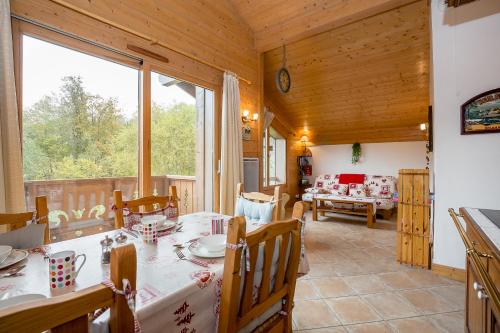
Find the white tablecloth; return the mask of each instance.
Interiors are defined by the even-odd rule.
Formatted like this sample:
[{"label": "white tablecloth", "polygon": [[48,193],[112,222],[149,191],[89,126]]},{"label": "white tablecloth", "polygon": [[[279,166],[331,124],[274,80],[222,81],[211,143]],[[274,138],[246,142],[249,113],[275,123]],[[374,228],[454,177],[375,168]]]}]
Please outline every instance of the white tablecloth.
[{"label": "white tablecloth", "polygon": [[[172,245],[210,234],[211,228],[211,218],[216,214],[210,213],[196,213],[179,217],[179,221],[184,223],[183,231],[160,237],[157,245],[149,245],[129,236],[128,242],[134,242],[137,252],[137,314],[143,332],[215,332],[219,307],[219,297],[224,258],[208,260],[210,266],[206,268],[187,261],[178,260]],[[100,283],[109,276],[109,265],[102,265],[100,240],[104,238],[104,233],[48,245],[45,249],[49,254],[64,250],[75,250],[77,254],[86,253],[87,260],[78,277],[76,289],[79,290]],[[51,295],[48,280],[48,262],[44,261],[42,253],[33,253],[28,256],[24,272],[25,276],[14,278],[0,279],[0,300],[18,295],[32,293]],[[249,232],[260,226],[251,224],[246,226]],[[119,231],[113,231],[106,234],[116,235]],[[190,252],[184,248],[184,252],[187,256]],[[230,218],[226,216],[226,221]]]}]

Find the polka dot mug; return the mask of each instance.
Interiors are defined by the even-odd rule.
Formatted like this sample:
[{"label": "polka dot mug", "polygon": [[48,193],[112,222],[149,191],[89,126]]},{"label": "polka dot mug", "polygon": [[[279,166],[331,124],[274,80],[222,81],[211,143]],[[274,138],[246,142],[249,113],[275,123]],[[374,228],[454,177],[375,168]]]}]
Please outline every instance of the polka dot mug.
[{"label": "polka dot mug", "polygon": [[[51,290],[54,290],[64,288],[74,288],[75,284],[75,280],[79,272],[86,261],[86,257],[84,253],[77,256],[74,251],[63,251],[57,253],[51,254],[49,260],[49,281]],[[76,270],[76,262],[79,257],[83,257],[83,261]]]}]

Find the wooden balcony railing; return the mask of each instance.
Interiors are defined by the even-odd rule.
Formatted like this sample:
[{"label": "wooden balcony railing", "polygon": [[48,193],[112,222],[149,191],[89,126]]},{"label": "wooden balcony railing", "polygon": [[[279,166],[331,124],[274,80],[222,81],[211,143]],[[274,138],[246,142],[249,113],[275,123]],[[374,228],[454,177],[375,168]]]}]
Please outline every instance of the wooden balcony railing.
[{"label": "wooden balcony railing", "polygon": [[[112,208],[114,190],[121,190],[126,200],[138,197],[137,182],[137,177],[110,177],[108,178],[28,181],[25,182],[25,193],[27,209],[33,210],[35,197],[42,195],[47,196],[49,212],[49,223],[52,241],[59,241],[97,233],[113,229],[114,214]],[[196,204],[196,180],[194,176],[156,176],[152,177],[154,194],[159,195],[167,194],[169,185],[176,185],[179,198],[179,213],[183,215],[197,211]]]}]

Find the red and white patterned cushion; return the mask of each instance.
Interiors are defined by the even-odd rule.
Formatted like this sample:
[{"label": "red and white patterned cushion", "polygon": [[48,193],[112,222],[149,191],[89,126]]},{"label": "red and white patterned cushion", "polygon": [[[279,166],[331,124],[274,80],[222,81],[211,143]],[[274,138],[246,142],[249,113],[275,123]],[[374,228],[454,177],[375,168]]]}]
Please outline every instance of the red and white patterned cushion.
[{"label": "red and white patterned cushion", "polygon": [[366,197],[365,185],[363,184],[350,183],[349,186],[349,196],[354,197]]},{"label": "red and white patterned cushion", "polygon": [[331,192],[336,195],[343,196],[347,194],[348,186],[345,184],[334,184],[333,183]]}]

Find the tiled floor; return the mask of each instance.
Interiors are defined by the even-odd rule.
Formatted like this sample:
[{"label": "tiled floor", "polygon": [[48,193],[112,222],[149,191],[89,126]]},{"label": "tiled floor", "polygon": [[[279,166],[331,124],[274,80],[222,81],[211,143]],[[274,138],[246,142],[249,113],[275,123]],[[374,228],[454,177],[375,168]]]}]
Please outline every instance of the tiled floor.
[{"label": "tiled floor", "polygon": [[395,260],[395,221],[378,220],[375,229],[368,229],[364,219],[350,216],[333,214],[328,217],[320,217],[320,222],[312,222],[308,211],[306,233],[306,251],[311,268],[310,273],[300,278],[297,283],[293,316],[295,332],[323,333],[352,332],[413,332],[424,333],[441,332],[460,333],[464,331],[463,324],[465,289],[464,284],[437,276],[426,270],[400,265]]}]

